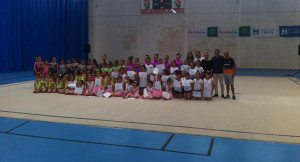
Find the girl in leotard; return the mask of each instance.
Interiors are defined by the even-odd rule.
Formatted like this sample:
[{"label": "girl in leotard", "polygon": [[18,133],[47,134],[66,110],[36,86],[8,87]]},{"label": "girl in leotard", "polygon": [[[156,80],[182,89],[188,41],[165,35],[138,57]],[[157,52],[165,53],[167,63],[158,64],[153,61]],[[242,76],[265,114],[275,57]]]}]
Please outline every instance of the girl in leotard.
[{"label": "girl in leotard", "polygon": [[92,80],[92,78],[90,74],[87,78],[86,85],[85,84],[86,91],[85,92],[85,96],[92,96],[93,95],[94,83]]},{"label": "girl in leotard", "polygon": [[145,97],[145,95],[144,93],[142,98],[145,99],[153,99],[153,90],[154,90],[153,86],[153,82],[151,81],[149,81],[148,86],[146,89],[146,90],[148,94],[149,95]]},{"label": "girl in leotard", "polygon": [[153,88],[154,86],[153,94],[153,98],[156,99],[161,99],[162,95],[162,91],[161,80],[161,75],[157,74],[159,75],[152,76],[154,77],[154,84]]},{"label": "girl in leotard", "polygon": [[133,84],[133,86],[131,90],[132,91],[127,91],[129,92],[125,98],[123,99],[126,99],[130,97],[135,98],[140,98],[139,91],[138,82],[136,81],[133,82],[132,80],[130,81],[134,83]]},{"label": "girl in leotard", "polygon": [[61,64],[59,66],[59,74],[62,76],[66,74],[66,67],[64,59],[61,59]]},{"label": "girl in leotard", "polygon": [[74,56],[72,60],[73,61],[72,65],[72,69],[71,70],[73,75],[75,71],[78,70],[79,63],[78,65],[77,60]]},{"label": "girl in leotard", "polygon": [[57,79],[57,81],[55,85],[56,85],[56,92],[60,93],[60,91],[64,89],[64,83],[62,79],[62,77],[60,74]]},{"label": "girl in leotard", "polygon": [[112,81],[112,77],[107,77],[107,83],[105,89],[105,93],[110,93],[112,97],[114,94],[114,89],[115,89],[114,85]]},{"label": "girl in leotard", "polygon": [[122,82],[122,78],[123,77],[119,76],[116,83],[115,82],[114,88],[115,86],[114,92],[114,96],[117,97],[122,97],[124,93],[124,85],[125,85],[123,81]]},{"label": "girl in leotard", "polygon": [[63,78],[63,88],[58,90],[59,93],[64,94],[65,92],[68,88],[68,77],[66,74]]},{"label": "girl in leotard", "polygon": [[56,56],[53,57],[53,61],[54,62],[50,63],[50,72],[52,76],[54,81],[57,79],[57,74],[59,65],[58,65]]},{"label": "girl in leotard", "polygon": [[37,60],[34,65],[34,75],[38,74],[41,75],[42,75],[43,71],[43,67],[44,65],[42,61],[41,60],[41,56],[39,56],[38,55]]},{"label": "girl in leotard", "polygon": [[[167,81],[166,85],[164,87],[165,92],[164,90],[164,92],[168,93],[170,95],[169,100],[173,99],[172,88],[173,90],[172,82],[171,78],[168,78]],[[164,97],[161,97],[165,100],[168,100]]]},{"label": "girl in leotard", "polygon": [[76,83],[76,86],[74,91],[74,95],[84,95],[85,89],[85,84],[83,80],[80,80],[80,81]]},{"label": "girl in leotard", "polygon": [[86,71],[86,69],[85,60],[81,60],[81,63],[78,67],[80,71]]},{"label": "girl in leotard", "polygon": [[46,78],[44,78],[43,83],[43,87],[42,92],[44,93],[48,92],[49,88],[49,86],[51,75],[48,73]]},{"label": "girl in leotard", "polygon": [[94,83],[94,87],[92,93],[93,96],[96,96],[99,90],[104,90],[103,84],[104,82],[103,76],[102,78],[101,74],[99,69],[96,73],[96,75]]},{"label": "girl in leotard", "polygon": [[206,73],[205,75],[203,87],[204,91],[203,89],[203,100],[212,100],[213,97],[212,96],[214,89],[214,82],[211,78],[209,73]]},{"label": "girl in leotard", "polygon": [[68,87],[65,92],[66,95],[73,95],[74,93],[74,92],[76,85],[77,81],[76,83],[74,75],[70,75],[70,80],[68,84]]},{"label": "girl in leotard", "polygon": [[199,71],[196,72],[196,78],[192,81],[194,82],[193,93],[193,99],[196,100],[200,100],[202,96],[203,92],[203,80],[201,79],[201,75]]},{"label": "girl in leotard", "polygon": [[36,74],[36,79],[34,83],[34,89],[33,93],[40,93],[41,92],[43,87],[42,86],[43,82],[41,78],[41,75],[40,74]]},{"label": "girl in leotard", "polygon": [[66,73],[69,75],[73,74],[72,73],[72,66],[71,61],[68,57],[66,67]]},{"label": "girl in leotard", "polygon": [[47,60],[45,60],[45,65],[43,65],[43,71],[42,75],[45,79],[46,78],[49,72],[49,61]]}]

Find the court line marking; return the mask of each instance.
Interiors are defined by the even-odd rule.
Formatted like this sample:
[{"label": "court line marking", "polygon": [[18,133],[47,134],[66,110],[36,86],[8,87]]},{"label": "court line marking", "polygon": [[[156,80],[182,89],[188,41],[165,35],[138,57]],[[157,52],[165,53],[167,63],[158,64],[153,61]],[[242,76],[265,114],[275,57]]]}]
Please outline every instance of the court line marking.
[{"label": "court line marking", "polygon": [[211,156],[212,151],[215,138],[212,137],[211,140],[210,144],[207,155],[210,156]]},{"label": "court line marking", "polygon": [[15,127],[5,132],[8,133],[26,124],[30,122],[31,121],[27,121],[23,123],[22,123]]},{"label": "court line marking", "polygon": [[43,139],[54,140],[59,141],[72,142],[81,143],[90,144],[103,145],[119,147],[133,148],[138,149],[151,150],[155,151],[168,152],[184,154],[196,155],[201,156],[206,156],[208,155],[196,153],[183,152],[177,151],[164,150],[152,148],[142,147],[136,146],[132,146],[116,144],[107,143],[93,142],[88,141],[74,140],[61,138],[47,137],[31,135],[24,134],[12,133],[0,132],[0,134],[4,134],[18,136],[27,137]]},{"label": "court line marking", "polygon": [[36,116],[41,116],[58,118],[73,119],[83,120],[98,121],[110,122],[121,123],[136,124],[145,125],[149,125],[167,127],[181,128],[190,129],[205,130],[209,131],[224,132],[231,133],[250,134],[268,136],[275,136],[286,137],[299,138],[300,136],[300,135],[291,135],[281,134],[263,133],[253,132],[241,131],[231,130],[219,129],[207,128],[199,127],[185,126],[175,125],[165,124],[151,123],[139,122],[123,121],[104,119],[100,119],[88,118],[80,117],[62,116],[54,115],[38,114],[34,113],[18,112],[12,111],[0,110],[0,112],[11,113],[18,114],[22,114]]},{"label": "court line marking", "polygon": [[165,149],[174,136],[176,134],[173,133],[166,142],[161,149],[161,150],[165,150]]},{"label": "court line marking", "polygon": [[300,85],[299,79],[295,78],[297,79],[297,81],[292,79],[293,78],[288,78],[290,81],[298,85]]}]

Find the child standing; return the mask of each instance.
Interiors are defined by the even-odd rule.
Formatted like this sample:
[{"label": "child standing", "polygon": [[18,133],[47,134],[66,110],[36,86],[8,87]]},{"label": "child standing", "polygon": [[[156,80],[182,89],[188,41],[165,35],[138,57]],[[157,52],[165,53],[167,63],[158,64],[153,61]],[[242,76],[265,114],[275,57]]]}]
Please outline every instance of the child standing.
[{"label": "child standing", "polygon": [[143,90],[147,87],[148,83],[148,75],[146,71],[146,67],[144,65],[141,67],[141,71],[138,73],[138,77],[137,79],[139,82],[139,94],[141,95],[143,94]]},{"label": "child standing", "polygon": [[72,66],[71,61],[68,57],[66,67],[66,73],[69,75],[73,74],[72,73]]},{"label": "child standing", "polygon": [[57,74],[59,65],[58,65],[56,56],[54,56],[53,59],[53,61],[50,65],[50,71],[52,75],[54,82],[57,78]]},{"label": "child standing", "polygon": [[196,100],[201,100],[201,99],[203,92],[203,80],[201,79],[201,75],[199,71],[196,72],[196,78],[192,81],[194,82],[193,93],[193,98]]},{"label": "child standing", "polygon": [[177,73],[176,78],[177,79],[173,81],[173,85],[174,89],[173,92],[173,96],[176,98],[182,98],[182,90],[181,81],[181,77],[180,73]]},{"label": "child standing", "polygon": [[43,63],[41,60],[41,56],[39,56],[38,55],[37,60],[34,65],[34,75],[38,74],[41,75],[42,75],[43,69],[44,64]]},{"label": "child standing", "polygon": [[182,85],[184,89],[184,99],[187,100],[191,100],[192,98],[192,90],[193,82],[190,78],[189,73],[186,73],[186,78],[183,82],[185,83],[182,83]]},{"label": "child standing", "polygon": [[66,71],[66,67],[64,59],[61,59],[61,64],[59,66],[59,73],[61,76],[65,75]]},{"label": "child standing", "polygon": [[214,89],[214,82],[211,78],[209,73],[206,73],[205,75],[203,87],[204,91],[203,89],[203,100],[212,100],[212,96]]},{"label": "child standing", "polygon": [[47,77],[47,76],[49,72],[49,61],[47,60],[45,60],[45,65],[43,67],[43,74],[42,75],[44,78]]}]

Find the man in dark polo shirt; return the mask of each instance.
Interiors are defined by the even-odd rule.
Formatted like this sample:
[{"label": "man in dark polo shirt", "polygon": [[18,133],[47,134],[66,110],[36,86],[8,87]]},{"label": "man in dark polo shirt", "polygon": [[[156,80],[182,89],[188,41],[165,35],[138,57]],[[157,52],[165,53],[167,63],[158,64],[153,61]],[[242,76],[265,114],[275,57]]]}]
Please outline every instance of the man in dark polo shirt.
[{"label": "man in dark polo shirt", "polygon": [[220,50],[218,49],[215,50],[215,55],[212,59],[213,67],[213,77],[215,84],[215,93],[214,97],[218,97],[218,82],[220,82],[221,90],[222,97],[224,98],[224,81],[223,83],[224,77],[224,57],[222,56],[220,56]]},{"label": "man in dark polo shirt", "polygon": [[204,58],[206,58],[202,60],[201,65],[203,67],[204,71],[204,73],[208,73],[211,74],[213,66],[212,62],[213,61],[209,59],[209,55],[208,52],[205,52],[204,54]]}]

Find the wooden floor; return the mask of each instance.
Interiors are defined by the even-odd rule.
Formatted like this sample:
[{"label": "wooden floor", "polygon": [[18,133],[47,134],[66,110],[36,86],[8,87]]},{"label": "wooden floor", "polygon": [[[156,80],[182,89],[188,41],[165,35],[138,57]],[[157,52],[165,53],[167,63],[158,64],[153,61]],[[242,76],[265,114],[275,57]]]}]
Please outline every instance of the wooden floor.
[{"label": "wooden floor", "polygon": [[112,98],[108,99],[92,97],[72,96],[68,96],[57,94],[32,94],[33,82],[29,82],[14,84],[0,86],[0,116],[34,120],[89,125],[136,129],[189,134],[252,140],[291,143],[300,143],[300,86],[297,81],[282,77],[261,77],[239,76],[235,78],[236,84],[237,100],[226,100],[217,98],[210,102],[204,101],[192,101],[178,100],[168,101],[156,100],[152,101],[139,99],[140,100],[126,100],[119,98]]}]

